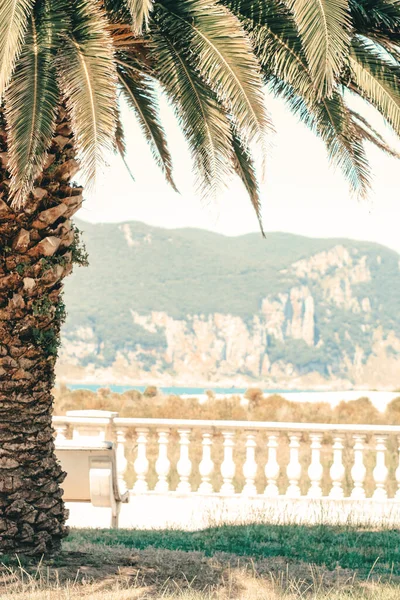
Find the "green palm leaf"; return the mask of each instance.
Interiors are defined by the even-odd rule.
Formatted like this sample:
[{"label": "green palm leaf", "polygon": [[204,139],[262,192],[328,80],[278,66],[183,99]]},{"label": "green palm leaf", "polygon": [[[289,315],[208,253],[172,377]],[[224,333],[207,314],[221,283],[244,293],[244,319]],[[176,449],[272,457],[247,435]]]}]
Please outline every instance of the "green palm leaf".
[{"label": "green palm leaf", "polygon": [[132,22],[133,30],[136,35],[141,35],[144,29],[148,28],[150,16],[153,6],[153,0],[126,0],[127,5],[129,10],[132,17]]},{"label": "green palm leaf", "polygon": [[119,154],[132,181],[136,181],[126,159],[126,142],[122,123],[121,118],[120,110],[118,106],[116,108],[116,125],[114,145],[115,146],[114,150]]},{"label": "green palm leaf", "polygon": [[350,57],[351,81],[354,90],[366,99],[378,109],[393,128],[400,135],[400,104],[399,67],[395,68],[390,63],[385,61],[385,59],[372,42],[370,42],[357,36],[352,41]]},{"label": "green palm leaf", "polygon": [[234,131],[232,137],[233,142],[234,158],[234,167],[237,174],[239,176],[245,187],[257,216],[262,235],[265,237],[262,221],[261,212],[261,207],[260,192],[257,175],[256,166],[249,150],[243,143]]},{"label": "green palm leaf", "polygon": [[10,79],[18,55],[21,49],[22,43],[34,2],[34,0],[1,0],[0,5],[0,101],[2,98],[6,87]]},{"label": "green palm leaf", "polygon": [[154,159],[163,172],[169,184],[177,191],[173,178],[172,171],[172,160],[168,147],[165,132],[160,120],[158,99],[156,90],[153,79],[144,74],[127,69],[123,69],[119,64],[118,71],[118,77],[123,94],[127,101],[135,113],[146,139],[150,146]]},{"label": "green palm leaf", "polygon": [[116,94],[116,72],[110,35],[107,30],[107,22],[100,8],[92,3],[84,0],[77,0],[75,4],[72,34],[65,37],[63,48],[59,55],[57,64],[61,90],[70,113],[78,156],[81,162],[82,175],[88,187],[94,183],[98,166],[103,164],[105,151],[112,151],[115,138],[116,121],[115,116]]},{"label": "green palm leaf", "polygon": [[251,27],[250,36],[260,60],[266,78],[275,77],[290,85],[303,97],[317,101],[315,88],[300,41],[295,30],[289,20],[278,20],[269,20],[268,25],[257,25]]},{"label": "green palm leaf", "polygon": [[379,132],[373,128],[367,120],[361,115],[355,111],[350,110],[350,114],[355,128],[360,138],[371,143],[385,153],[394,158],[400,158],[400,153],[392,147],[389,144]]},{"label": "green palm leaf", "polygon": [[225,185],[227,178],[232,174],[232,143],[229,122],[214,96],[180,48],[179,43],[172,40],[168,33],[168,23],[162,22],[164,29],[153,30],[151,52],[155,67],[155,74],[165,89],[170,99],[179,123],[188,142],[192,157],[196,166],[197,183],[201,191],[208,195],[215,195],[220,188]]},{"label": "green palm leaf", "polygon": [[264,144],[266,130],[271,127],[265,108],[262,84],[259,65],[252,51],[251,43],[236,16],[225,7],[213,0],[187,0],[183,2],[176,2],[172,0],[160,0],[158,15],[167,23],[172,38],[184,46],[187,58],[216,93],[218,99],[233,117],[241,135],[247,143],[252,139]]},{"label": "green palm leaf", "polygon": [[59,97],[55,73],[52,62],[52,52],[59,29],[60,17],[52,9],[50,1],[45,0],[37,5],[37,9],[31,17],[25,37],[25,42],[13,77],[6,93],[6,118],[9,130],[8,145],[9,167],[11,173],[10,196],[16,209],[21,206],[32,188],[35,180],[42,170],[47,151],[51,143]]},{"label": "green palm leaf", "polygon": [[318,97],[331,96],[335,87],[335,78],[340,74],[345,63],[350,39],[351,20],[347,0],[285,0],[292,11],[300,34],[311,73],[315,84]]},{"label": "green palm leaf", "polygon": [[398,0],[349,0],[349,5],[355,30],[357,32],[368,36],[372,33],[373,35],[378,34],[394,41],[398,42],[400,31],[400,5]]}]

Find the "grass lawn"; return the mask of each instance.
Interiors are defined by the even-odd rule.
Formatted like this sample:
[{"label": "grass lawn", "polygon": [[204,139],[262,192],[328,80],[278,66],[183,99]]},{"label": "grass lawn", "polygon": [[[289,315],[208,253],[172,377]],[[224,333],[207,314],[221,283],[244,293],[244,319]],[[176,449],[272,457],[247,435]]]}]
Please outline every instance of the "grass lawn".
[{"label": "grass lawn", "polygon": [[39,564],[20,564],[13,558],[4,559],[0,579],[0,600],[74,600],[80,598],[91,600],[124,600],[154,598],[189,600],[300,600],[400,600],[400,530],[321,526],[295,526],[249,525],[245,526],[226,526],[195,532],[169,531],[103,530],[73,530],[64,545],[62,553],[51,561]]}]

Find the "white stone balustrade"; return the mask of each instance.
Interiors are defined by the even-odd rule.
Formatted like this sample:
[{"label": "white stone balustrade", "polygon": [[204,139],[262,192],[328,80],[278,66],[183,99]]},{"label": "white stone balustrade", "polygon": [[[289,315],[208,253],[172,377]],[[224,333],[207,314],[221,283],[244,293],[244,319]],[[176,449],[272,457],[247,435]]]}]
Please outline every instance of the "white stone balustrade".
[{"label": "white stone balustrade", "polygon": [[333,441],[333,462],[330,471],[330,476],[332,484],[331,490],[329,494],[330,498],[338,500],[342,499],[344,495],[343,487],[342,483],[345,476],[345,468],[343,461],[344,436],[342,435],[334,434]]},{"label": "white stone balustrade", "polygon": [[373,471],[373,477],[376,485],[375,490],[373,494],[373,498],[381,500],[386,500],[387,494],[385,487],[385,483],[388,475],[388,468],[386,467],[385,460],[386,447],[387,435],[375,435],[376,443],[376,465]]},{"label": "white stone balustrade", "polygon": [[255,458],[255,451],[256,445],[254,432],[246,432],[246,460],[243,466],[243,472],[245,479],[245,485],[242,493],[246,495],[253,496],[257,494],[257,491],[255,483],[257,472],[257,464]]},{"label": "white stone balustrade", "polygon": [[299,485],[301,474],[301,465],[299,460],[300,434],[289,433],[289,437],[290,459],[286,471],[289,482],[289,485],[285,494],[290,498],[295,498],[300,497],[301,493]]},{"label": "white stone balustrade", "polygon": [[169,492],[169,487],[168,476],[170,469],[170,461],[168,458],[168,449],[169,433],[169,429],[157,429],[158,435],[159,452],[157,460],[155,464],[156,472],[158,476],[158,480],[155,487],[155,491],[160,492]]},{"label": "white stone balustrade", "polygon": [[211,482],[211,478],[213,474],[214,470],[214,464],[211,457],[212,437],[212,431],[204,431],[202,434],[202,459],[199,465],[199,471],[201,478],[201,483],[199,487],[198,492],[202,494],[211,494],[213,491],[213,487]]},{"label": "white stone balustrade", "polygon": [[226,431],[221,431],[224,438],[223,447],[224,445],[224,459],[221,465],[221,473],[223,480],[223,484],[221,488],[221,493],[229,495],[234,493],[235,491],[233,483],[233,479],[235,475],[236,470],[236,466],[233,458],[234,438],[234,431],[230,430]]},{"label": "white stone balustrade", "polygon": [[191,492],[191,486],[189,479],[192,469],[192,465],[189,454],[190,437],[191,429],[177,429],[180,437],[179,443],[180,447],[180,457],[177,466],[177,471],[180,477],[179,483],[177,487],[177,492],[186,494]]},{"label": "white stone balustrade", "polygon": [[[316,500],[370,502],[400,502],[400,426],[348,425],[293,423],[276,423],[166,419],[119,418],[115,414],[96,411],[95,415],[77,411],[72,415],[54,417],[53,423],[56,434],[56,443],[60,443],[69,437],[76,439],[110,439],[116,443],[119,480],[123,482],[128,465],[135,478],[130,482],[131,494],[150,494],[198,497],[204,496],[269,499],[284,498],[289,500],[311,502]],[[395,461],[388,451],[393,445],[393,438],[399,453]],[[179,444],[179,457],[175,446],[177,439]],[[178,483],[171,486],[173,476]]]},{"label": "white stone balustrade", "polygon": [[146,480],[146,476],[149,468],[149,462],[147,458],[147,446],[149,429],[144,427],[136,428],[137,434],[137,457],[134,463],[134,468],[136,475],[136,481],[133,488],[134,492],[142,493],[148,491],[148,484]]},{"label": "white stone balustrade", "polygon": [[396,470],[395,477],[396,477],[397,485],[398,488],[395,496],[397,500],[399,500],[400,502],[400,437],[399,435],[397,439],[398,445],[398,458],[399,458],[398,462],[398,466]]},{"label": "white stone balustrade", "polygon": [[362,434],[354,434],[354,463],[351,470],[351,474],[354,484],[351,494],[351,498],[358,500],[365,498],[364,482],[366,477],[366,468],[364,464],[364,445],[366,436]]},{"label": "white stone balustrade", "polygon": [[268,441],[267,445],[268,449],[268,461],[265,467],[265,476],[267,480],[267,485],[264,492],[265,496],[270,498],[274,498],[279,495],[279,491],[278,487],[277,482],[279,476],[280,470],[279,464],[277,460],[278,436],[274,434],[270,434],[268,437]]},{"label": "white stone balustrade", "polygon": [[311,462],[308,471],[311,485],[308,491],[308,497],[313,498],[322,498],[322,490],[321,485],[323,474],[323,467],[320,460],[321,442],[324,435],[320,433],[310,433],[311,447]]}]

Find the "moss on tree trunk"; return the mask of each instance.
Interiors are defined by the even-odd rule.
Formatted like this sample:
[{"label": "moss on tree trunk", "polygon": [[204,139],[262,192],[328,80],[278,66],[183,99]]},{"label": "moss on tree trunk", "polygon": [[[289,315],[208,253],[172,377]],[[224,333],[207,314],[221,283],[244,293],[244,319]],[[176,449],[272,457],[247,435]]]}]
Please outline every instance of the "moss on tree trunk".
[{"label": "moss on tree trunk", "polygon": [[78,245],[78,235],[70,219],[82,203],[82,189],[71,185],[71,179],[78,170],[70,127],[64,110],[60,109],[57,129],[44,171],[26,205],[21,211],[15,212],[11,207],[8,195],[9,174],[7,170],[7,138],[1,112],[0,117],[0,553],[18,553],[26,555],[48,555],[56,552],[67,533],[65,523],[67,515],[62,500],[61,484],[65,476],[54,453],[52,418],[54,371],[64,312],[62,297],[62,280],[71,272],[73,262],[86,260]]}]

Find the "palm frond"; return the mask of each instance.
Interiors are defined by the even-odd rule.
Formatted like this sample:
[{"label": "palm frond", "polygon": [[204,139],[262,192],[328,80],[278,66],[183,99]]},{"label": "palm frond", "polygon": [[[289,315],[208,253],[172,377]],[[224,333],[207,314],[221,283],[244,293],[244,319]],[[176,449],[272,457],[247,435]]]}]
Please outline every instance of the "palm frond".
[{"label": "palm frond", "polygon": [[348,4],[348,0],[285,0],[292,11],[301,37],[311,74],[315,83],[318,98],[332,96],[335,85],[335,78],[340,74],[345,62],[350,41],[351,22]]},{"label": "palm frond", "polygon": [[400,5],[398,0],[349,0],[349,6],[355,31],[360,34],[368,35],[373,34],[378,34],[394,41],[399,40],[400,28]]},{"label": "palm frond", "polygon": [[373,128],[369,122],[361,115],[355,111],[349,109],[350,114],[355,128],[360,138],[371,143],[372,144],[388,155],[394,158],[400,158],[400,152],[394,149],[377,130]]},{"label": "palm frond", "polygon": [[32,11],[34,0],[1,0],[0,5],[0,102],[2,98],[7,85],[11,77],[16,60],[21,48],[29,17]]},{"label": "palm frond", "polygon": [[62,51],[59,55],[57,64],[61,90],[70,113],[79,160],[81,161],[82,175],[88,187],[94,183],[98,166],[104,163],[104,152],[113,148],[116,124],[115,117],[116,91],[116,73],[111,40],[106,20],[100,8],[87,0],[76,0],[74,8],[75,17],[71,34],[65,37]]},{"label": "palm frond", "polygon": [[232,143],[229,123],[223,110],[219,105],[209,88],[199,75],[185,55],[180,49],[179,44],[169,37],[168,24],[163,22],[164,29],[153,30],[151,48],[151,53],[154,64],[155,74],[167,93],[170,99],[179,123],[187,140],[196,169],[198,187],[203,194],[214,196],[221,187],[225,186],[226,182],[232,171]]},{"label": "palm frond", "polygon": [[61,21],[61,17],[59,3],[49,0],[44,0],[36,6],[35,14],[31,15],[22,52],[18,60],[16,69],[5,96],[6,114],[8,133],[8,145],[9,169],[11,173],[10,196],[15,207],[20,208],[33,186],[34,181],[42,170],[46,156],[46,152],[50,146],[54,129],[59,96],[55,72],[52,61],[52,54]]},{"label": "palm frond", "polygon": [[114,143],[115,149],[114,147],[115,152],[119,154],[124,164],[127,171],[133,182],[136,181],[126,159],[126,142],[121,117],[119,106],[117,104],[116,111],[116,117],[115,115],[116,123],[115,138]]},{"label": "palm frond", "polygon": [[292,86],[299,95],[306,98],[316,100],[316,91],[302,47],[296,31],[290,21],[290,20],[269,20],[268,25],[256,25],[251,27],[250,35],[267,80],[272,76],[277,78]]},{"label": "palm frond", "polygon": [[154,84],[154,80],[145,74],[124,69],[119,64],[118,69],[118,79],[124,96],[130,106],[134,111],[147,141],[149,144],[155,161],[164,174],[166,179],[175,191],[178,191],[173,179],[172,168],[172,161],[167,142],[165,132],[160,120],[157,90]]},{"label": "palm frond", "polygon": [[310,130],[323,140],[327,149],[329,160],[340,169],[354,192],[360,197],[366,197],[371,185],[371,177],[370,168],[363,144],[363,138],[354,126],[349,110],[345,104],[341,95],[336,92],[329,98],[325,98],[321,102],[309,104],[288,85],[280,81],[275,81],[272,88],[277,95],[283,98],[290,108]]},{"label": "palm frond", "polygon": [[261,207],[260,192],[257,175],[256,166],[249,150],[243,143],[234,131],[232,133],[232,138],[234,154],[234,167],[237,174],[243,183],[248,194],[257,217],[262,235],[265,237],[261,214]]},{"label": "palm frond", "polygon": [[221,0],[221,3],[231,10],[240,20],[246,19],[250,20],[253,24],[265,24],[275,17],[277,15],[281,15],[283,11],[287,13],[287,9],[280,0]]},{"label": "palm frond", "polygon": [[153,0],[126,0],[126,2],[132,18],[132,26],[133,30],[136,35],[142,35],[143,30],[147,29],[149,24],[150,14],[153,8]]},{"label": "palm frond", "polygon": [[254,140],[264,144],[267,128],[273,128],[266,112],[259,64],[252,50],[251,44],[237,17],[226,8],[214,0],[188,0],[178,3],[173,0],[160,0],[157,13],[157,22],[167,24],[172,39],[178,44],[190,63],[214,91],[218,99],[233,117],[241,134],[247,143]]},{"label": "palm frond", "polygon": [[379,52],[376,48],[373,43],[356,36],[352,41],[350,57],[349,58],[350,64],[352,89],[366,99],[377,108],[388,122],[399,135],[400,133],[400,88],[399,81],[400,69],[392,66]]}]

